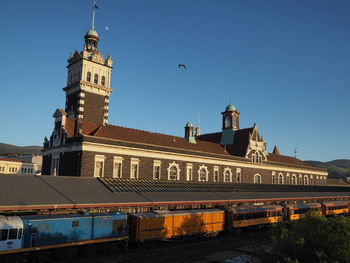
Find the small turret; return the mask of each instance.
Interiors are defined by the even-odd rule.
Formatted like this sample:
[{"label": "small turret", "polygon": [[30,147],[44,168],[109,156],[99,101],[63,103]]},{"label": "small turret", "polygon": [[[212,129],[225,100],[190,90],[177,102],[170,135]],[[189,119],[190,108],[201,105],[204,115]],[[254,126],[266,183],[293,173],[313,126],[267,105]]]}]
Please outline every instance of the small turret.
[{"label": "small turret", "polygon": [[196,142],[194,134],[194,128],[191,122],[188,122],[184,128],[185,128],[185,139],[186,139],[191,143],[195,143],[196,145]]},{"label": "small turret", "polygon": [[278,145],[275,145],[273,150],[273,154],[280,155],[281,155],[279,150],[277,146]]},{"label": "small turret", "polygon": [[237,130],[239,130],[239,114],[240,114],[235,107],[231,104],[229,104],[225,109],[225,111],[221,113],[223,115],[222,124],[222,134],[220,142],[221,145],[229,145],[233,143],[235,132]]}]

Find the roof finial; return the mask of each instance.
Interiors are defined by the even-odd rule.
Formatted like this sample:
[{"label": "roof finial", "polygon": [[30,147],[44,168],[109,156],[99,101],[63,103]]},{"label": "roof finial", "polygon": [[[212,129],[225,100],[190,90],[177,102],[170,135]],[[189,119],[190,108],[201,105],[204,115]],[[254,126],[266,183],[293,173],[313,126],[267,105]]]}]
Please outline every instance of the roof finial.
[{"label": "roof finial", "polygon": [[93,11],[92,22],[91,29],[95,30],[94,29],[95,15],[95,10],[99,8],[98,7],[96,3],[96,1],[94,1],[93,4]]}]

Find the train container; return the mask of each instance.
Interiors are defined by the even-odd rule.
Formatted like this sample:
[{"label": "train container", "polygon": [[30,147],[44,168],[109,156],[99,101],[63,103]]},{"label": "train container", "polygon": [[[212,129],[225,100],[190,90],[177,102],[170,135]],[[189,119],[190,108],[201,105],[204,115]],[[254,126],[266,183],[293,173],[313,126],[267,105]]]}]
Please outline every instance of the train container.
[{"label": "train container", "polygon": [[346,201],[335,201],[331,202],[322,202],[322,205],[323,215],[328,216],[332,215],[347,214],[349,213],[349,203]]},{"label": "train container", "polygon": [[313,211],[314,212],[318,215],[322,215],[322,207],[320,203],[299,203],[297,204],[289,204],[285,206],[285,208],[284,212],[286,220],[298,220],[304,218],[306,213]]},{"label": "train container", "polygon": [[0,215],[0,252],[3,251],[8,250],[12,250],[21,248],[22,242],[23,224],[21,218],[17,216],[6,217]]},{"label": "train container", "polygon": [[269,224],[278,222],[283,221],[283,207],[279,205],[263,205],[261,206],[255,206],[239,207],[231,208],[226,211],[226,225],[229,229],[261,225]]},{"label": "train container", "polygon": [[33,247],[37,247],[54,245],[80,241],[103,239],[122,236],[127,236],[126,226],[127,222],[125,213],[114,213],[112,214],[86,215],[54,215],[48,216],[44,215],[36,216],[23,216],[22,218],[24,229],[23,248]]},{"label": "train container", "polygon": [[210,209],[204,210],[191,210],[169,211],[157,211],[129,214],[129,225],[131,230],[129,238],[136,242],[154,239],[165,239],[196,234],[214,234],[223,230],[224,226],[224,211],[217,209]]}]

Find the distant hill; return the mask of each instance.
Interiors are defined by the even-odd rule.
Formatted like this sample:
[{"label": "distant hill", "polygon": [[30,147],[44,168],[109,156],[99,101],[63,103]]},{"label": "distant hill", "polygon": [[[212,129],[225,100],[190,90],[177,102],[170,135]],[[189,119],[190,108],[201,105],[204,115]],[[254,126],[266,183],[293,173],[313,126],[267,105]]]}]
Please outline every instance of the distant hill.
[{"label": "distant hill", "polygon": [[41,151],[42,147],[40,146],[17,146],[8,144],[0,143],[0,156],[5,156],[24,155],[30,155],[34,154],[37,155],[41,155]]},{"label": "distant hill", "polygon": [[320,168],[324,168],[328,170],[329,174],[329,177],[336,178],[343,178],[346,182],[346,177],[350,177],[350,160],[348,159],[337,159],[339,160],[334,160],[329,162],[309,161],[303,161],[305,162],[312,166]]}]

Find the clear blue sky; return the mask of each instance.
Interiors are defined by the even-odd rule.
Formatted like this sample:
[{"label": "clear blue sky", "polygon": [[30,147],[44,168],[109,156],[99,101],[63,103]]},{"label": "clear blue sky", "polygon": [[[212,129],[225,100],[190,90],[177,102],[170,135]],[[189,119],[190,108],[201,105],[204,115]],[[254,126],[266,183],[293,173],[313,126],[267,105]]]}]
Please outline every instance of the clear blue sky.
[{"label": "clear blue sky", "polygon": [[[298,157],[304,160],[310,159],[324,161],[350,157],[350,1],[342,0],[299,0],[291,1],[249,0],[99,0],[95,26],[101,38],[99,48],[105,56],[110,52],[114,61],[111,86],[114,91],[111,96],[109,118],[111,124],[174,135],[183,136],[185,123],[191,120],[197,127],[199,114],[202,133],[221,131],[221,113],[231,100],[240,112],[241,128],[250,127],[256,122],[267,143],[270,152],[277,143],[282,154],[293,155],[294,147],[298,147]],[[41,145],[44,137],[51,134],[53,127],[52,115],[56,108],[64,108],[65,95],[62,89],[66,83],[66,61],[70,53],[83,48],[83,37],[91,23],[92,1],[82,0],[36,1],[13,0],[1,2],[0,74],[1,78],[0,109],[0,142],[19,145]],[[176,68],[179,63],[187,64],[188,70]]]}]

